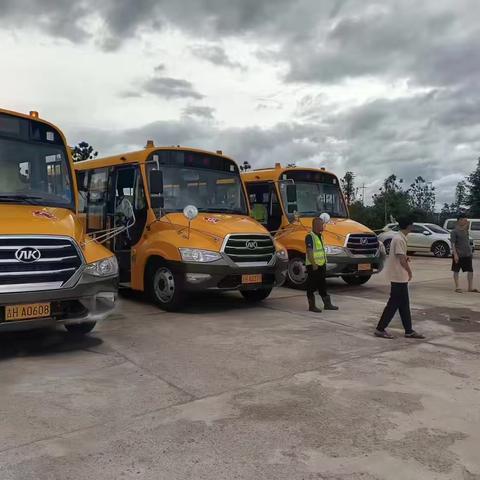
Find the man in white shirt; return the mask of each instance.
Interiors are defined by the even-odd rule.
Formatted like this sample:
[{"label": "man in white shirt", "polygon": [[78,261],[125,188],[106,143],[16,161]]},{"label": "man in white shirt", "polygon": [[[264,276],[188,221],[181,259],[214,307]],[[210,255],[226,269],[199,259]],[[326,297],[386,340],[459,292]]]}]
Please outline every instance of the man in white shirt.
[{"label": "man in white shirt", "polygon": [[407,235],[411,232],[413,225],[413,220],[408,217],[404,218],[400,218],[398,222],[400,231],[394,237],[391,242],[389,255],[386,266],[386,272],[391,284],[391,290],[390,297],[375,331],[375,336],[382,338],[391,339],[395,337],[385,330],[398,310],[405,330],[405,338],[424,339],[425,337],[412,329],[412,323],[409,298],[408,284],[412,279],[412,273],[407,255]]}]

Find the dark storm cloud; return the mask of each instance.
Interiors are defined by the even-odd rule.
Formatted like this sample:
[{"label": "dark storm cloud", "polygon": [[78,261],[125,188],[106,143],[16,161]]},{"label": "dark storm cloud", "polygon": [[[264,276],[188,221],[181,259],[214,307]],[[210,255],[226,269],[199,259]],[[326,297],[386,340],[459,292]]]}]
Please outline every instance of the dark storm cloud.
[{"label": "dark storm cloud", "polygon": [[183,115],[187,117],[192,117],[203,118],[209,120],[215,119],[214,118],[215,109],[210,107],[205,106],[201,106],[189,105],[183,109]]},{"label": "dark storm cloud", "polygon": [[224,66],[230,68],[246,69],[241,63],[232,60],[227,54],[224,48],[220,46],[216,45],[196,45],[191,48],[192,53],[199,58],[207,61],[215,65]]},{"label": "dark storm cloud", "polygon": [[157,145],[179,145],[196,147],[214,151],[219,149],[232,156],[239,161],[248,160],[254,167],[273,166],[275,162],[289,163],[301,159],[312,159],[323,150],[323,137],[315,125],[288,124],[282,123],[269,128],[252,127],[246,128],[222,128],[217,125],[194,118],[184,118],[180,121],[160,121],[148,124],[140,128],[117,131],[109,131],[87,130],[72,132],[71,136],[74,143],[85,138],[100,151],[101,155],[111,153],[120,153],[126,148],[141,148],[145,143],[146,139],[154,139]]},{"label": "dark storm cloud", "polygon": [[207,39],[214,41],[211,45],[193,47],[195,53],[213,63],[233,67],[238,63],[228,56],[219,44],[218,38],[246,36],[267,50],[272,46],[275,53],[269,55],[271,60],[285,62],[288,66],[287,80],[292,82],[331,83],[361,76],[379,76],[387,78],[406,78],[423,85],[456,85],[460,79],[472,78],[480,73],[480,63],[477,58],[480,39],[480,13],[477,0],[426,0],[422,2],[415,0],[317,0],[247,0],[237,1],[211,0],[135,0],[106,0],[99,2],[88,0],[65,2],[61,0],[0,0],[0,22],[7,27],[33,25],[54,35],[80,41],[93,34],[86,26],[89,18],[100,18],[104,26],[98,41],[106,50],[113,50],[140,33],[162,29],[166,25],[178,27],[200,40]]},{"label": "dark storm cloud", "polygon": [[44,0],[41,2],[34,0],[0,0],[0,25],[4,28],[13,30],[26,27],[28,28],[34,25],[43,30],[54,37],[67,39],[73,42],[81,42],[88,38],[89,35],[82,25],[82,21],[89,13],[89,6],[84,2],[77,1],[67,2],[60,0]]},{"label": "dark storm cloud", "polygon": [[191,83],[183,79],[179,79],[168,77],[155,77],[143,83],[142,87],[145,92],[155,95],[159,97],[168,99],[175,98],[188,98],[201,99],[204,97],[196,91]]}]

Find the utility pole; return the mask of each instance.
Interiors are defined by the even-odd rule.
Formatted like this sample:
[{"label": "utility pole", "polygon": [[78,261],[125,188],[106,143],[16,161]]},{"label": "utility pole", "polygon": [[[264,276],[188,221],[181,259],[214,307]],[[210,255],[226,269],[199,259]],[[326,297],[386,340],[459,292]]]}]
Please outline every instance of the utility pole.
[{"label": "utility pole", "polygon": [[361,194],[362,202],[362,206],[364,206],[365,198],[365,193],[366,187],[364,183],[363,183],[361,187],[359,187],[359,190],[362,190],[362,196]]}]

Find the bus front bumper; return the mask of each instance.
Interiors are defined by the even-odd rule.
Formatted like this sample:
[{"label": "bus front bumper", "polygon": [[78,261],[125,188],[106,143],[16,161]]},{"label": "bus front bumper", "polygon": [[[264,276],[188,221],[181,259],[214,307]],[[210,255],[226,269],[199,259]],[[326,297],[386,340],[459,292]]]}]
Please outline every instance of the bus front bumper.
[{"label": "bus front bumper", "polygon": [[[104,278],[83,274],[75,287],[63,289],[5,293],[0,293],[0,332],[28,330],[40,328],[47,328],[65,324],[76,324],[88,322],[97,322],[103,320],[113,312],[116,306],[118,277],[108,277]],[[16,306],[20,307],[33,304],[46,304],[50,304],[51,315],[46,318],[41,318],[17,320],[6,320],[6,306]]]},{"label": "bus front bumper", "polygon": [[[183,286],[186,291],[217,290],[255,290],[272,288],[276,286],[280,286],[285,282],[288,263],[277,258],[272,265],[258,266],[244,266],[223,260],[212,263],[194,263],[174,262],[171,266],[174,272],[183,276]],[[254,274],[257,281],[250,283]]]},{"label": "bus front bumper", "polygon": [[354,256],[332,255],[328,256],[327,271],[327,277],[354,276],[368,276],[379,273],[383,270],[385,257],[378,253],[376,256]]}]

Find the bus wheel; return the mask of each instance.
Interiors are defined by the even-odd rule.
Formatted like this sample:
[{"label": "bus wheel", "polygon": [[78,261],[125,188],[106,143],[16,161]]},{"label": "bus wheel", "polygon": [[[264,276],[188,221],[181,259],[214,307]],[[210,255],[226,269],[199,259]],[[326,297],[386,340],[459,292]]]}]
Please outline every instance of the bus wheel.
[{"label": "bus wheel", "polygon": [[65,326],[66,330],[70,333],[77,334],[86,334],[92,331],[96,325],[96,321],[90,321],[92,322],[87,322],[72,324],[65,324]]},{"label": "bus wheel", "polygon": [[167,311],[175,311],[180,307],[183,299],[183,295],[180,277],[173,273],[166,265],[156,264],[150,270],[147,281],[147,292],[151,300],[161,308]]},{"label": "bus wheel", "polygon": [[369,281],[371,277],[371,275],[354,276],[350,276],[344,275],[346,276],[342,276],[342,278],[348,285],[357,286],[363,285]]},{"label": "bus wheel", "polygon": [[270,294],[272,290],[272,288],[266,288],[268,289],[250,290],[243,290],[240,292],[246,301],[250,303],[254,303],[259,302],[267,298]]},{"label": "bus wheel", "polygon": [[307,279],[307,271],[304,259],[298,255],[291,258],[288,263],[287,275],[288,285],[294,288],[300,289],[305,288]]}]

